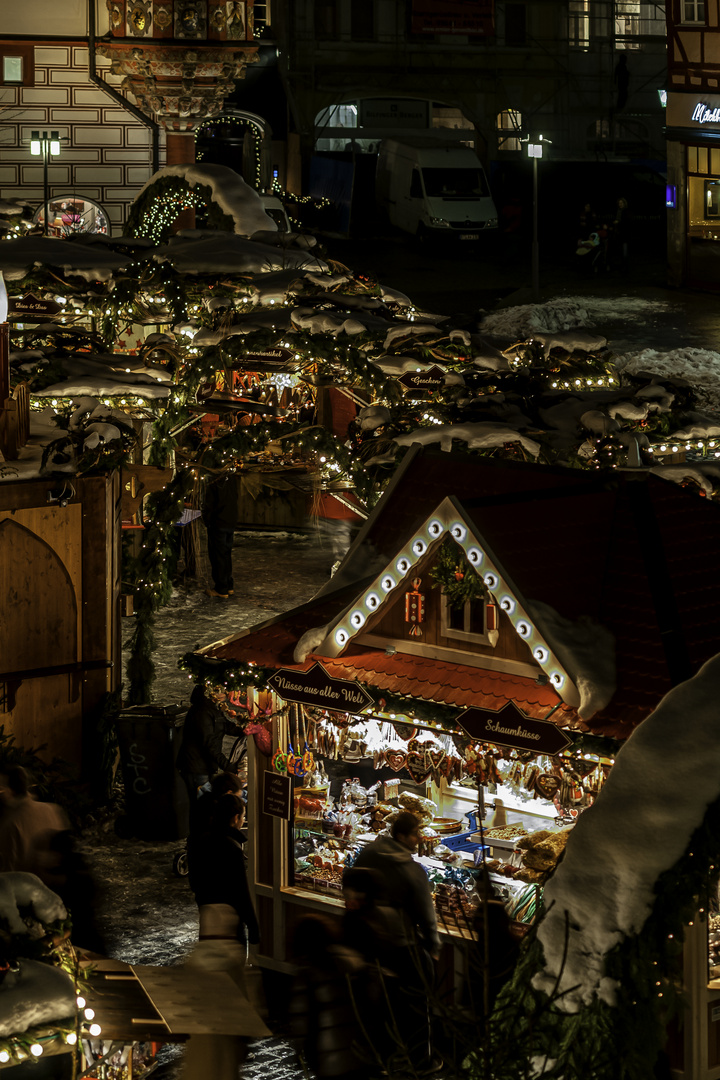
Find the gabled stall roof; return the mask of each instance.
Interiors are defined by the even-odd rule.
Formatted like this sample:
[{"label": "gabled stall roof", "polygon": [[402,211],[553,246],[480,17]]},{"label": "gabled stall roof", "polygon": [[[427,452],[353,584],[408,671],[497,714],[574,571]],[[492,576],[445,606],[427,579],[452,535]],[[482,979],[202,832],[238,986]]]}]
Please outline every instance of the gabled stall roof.
[{"label": "gabled stall roof", "polygon": [[[307,631],[317,631],[317,644],[323,639],[322,629],[337,619],[447,495],[455,495],[466,515],[497,554],[523,597],[546,604],[565,619],[591,618],[613,634],[616,652],[616,688],[610,704],[584,724],[590,731],[624,738],[657,704],[670,687],[690,677],[708,659],[720,651],[720,506],[642,470],[591,474],[534,465],[515,464],[421,449],[413,450],[346,557],[332,585],[301,608],[202,651],[205,656],[289,667],[297,644]],[[524,687],[526,680],[498,679],[497,673],[399,654],[387,659],[382,652],[352,643],[335,659],[314,653],[335,677],[354,678],[381,689],[464,706],[470,703],[488,709],[514,699],[530,716],[545,705],[541,689],[557,704],[559,699],[551,687]],[[560,724],[578,723],[575,712],[565,704],[552,715]],[[306,656],[298,656],[298,667],[306,667]]]}]

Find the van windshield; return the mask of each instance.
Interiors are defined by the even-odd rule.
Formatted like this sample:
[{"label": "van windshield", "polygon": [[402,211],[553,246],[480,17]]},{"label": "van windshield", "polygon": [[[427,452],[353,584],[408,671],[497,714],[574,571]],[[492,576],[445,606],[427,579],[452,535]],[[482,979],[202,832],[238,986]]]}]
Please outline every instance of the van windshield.
[{"label": "van windshield", "polygon": [[485,176],[481,170],[476,168],[449,168],[445,167],[431,168],[422,168],[422,173],[426,196],[447,199],[477,199],[483,197],[487,197],[489,193]]}]

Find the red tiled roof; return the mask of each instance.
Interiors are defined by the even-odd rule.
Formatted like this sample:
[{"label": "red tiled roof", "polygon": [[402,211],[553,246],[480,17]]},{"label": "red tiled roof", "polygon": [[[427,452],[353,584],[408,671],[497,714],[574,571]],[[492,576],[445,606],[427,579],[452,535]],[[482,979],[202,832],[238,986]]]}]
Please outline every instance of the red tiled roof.
[{"label": "red tiled roof", "polygon": [[358,681],[382,690],[415,697],[463,709],[472,706],[494,712],[500,711],[508,701],[513,701],[526,716],[544,720],[554,708],[553,720],[562,725],[577,721],[576,711],[563,704],[551,686],[538,684],[535,679],[398,652],[390,656],[380,650],[355,648],[336,658],[323,658],[313,653],[313,659],[320,661],[332,677]]}]

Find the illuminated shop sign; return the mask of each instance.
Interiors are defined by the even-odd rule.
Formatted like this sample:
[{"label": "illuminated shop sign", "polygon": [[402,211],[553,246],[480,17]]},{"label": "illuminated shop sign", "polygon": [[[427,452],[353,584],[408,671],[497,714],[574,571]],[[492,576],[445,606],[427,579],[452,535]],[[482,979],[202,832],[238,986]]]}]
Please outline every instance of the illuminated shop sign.
[{"label": "illuminated shop sign", "polygon": [[702,124],[709,123],[720,123],[720,107],[711,107],[702,102],[698,102],[695,106],[691,117],[692,121]]},{"label": "illuminated shop sign", "polygon": [[666,121],[668,130],[693,128],[706,134],[710,134],[714,139],[720,130],[720,94],[704,93],[700,100],[697,91],[693,93],[670,92],[667,94]]}]

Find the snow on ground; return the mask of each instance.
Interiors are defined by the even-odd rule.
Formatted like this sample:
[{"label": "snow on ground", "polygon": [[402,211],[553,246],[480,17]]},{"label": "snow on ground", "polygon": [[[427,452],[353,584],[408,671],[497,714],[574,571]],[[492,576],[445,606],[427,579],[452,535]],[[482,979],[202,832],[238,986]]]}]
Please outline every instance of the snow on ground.
[{"label": "snow on ground", "polygon": [[[623,746],[608,779],[595,804],[580,817],[570,835],[563,860],[546,887],[544,901],[547,913],[538,926],[538,938],[544,948],[545,968],[534,977],[534,985],[551,995],[556,989],[565,994],[558,1006],[574,1013],[598,996],[610,1005],[616,1004],[616,983],[604,975],[606,953],[626,937],[640,933],[653,907],[655,881],[679,860],[710,805],[720,797],[720,717],[717,706],[720,678],[720,654],[705,664],[696,676],[672,689]],[[666,778],[669,760],[673,762],[673,796],[668,799]]]},{"label": "snow on ground", "polygon": [[720,353],[708,350],[689,347],[665,352],[649,348],[615,356],[614,361],[619,371],[631,374],[638,371],[649,372],[662,376],[682,377],[690,383],[696,392],[699,404],[704,408],[720,412]]},{"label": "snow on ground", "polygon": [[517,341],[525,340],[537,333],[550,333],[581,327],[585,328],[592,327],[602,330],[605,324],[622,320],[641,321],[643,317],[667,311],[668,303],[630,296],[599,297],[595,296],[577,296],[573,297],[559,297],[542,304],[521,305],[500,310],[485,317],[480,326],[480,332]]}]

